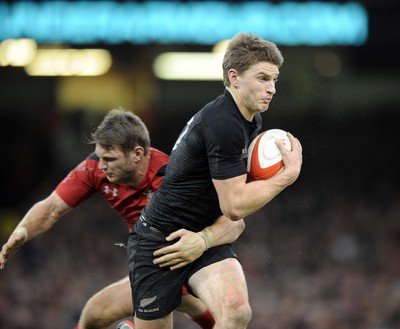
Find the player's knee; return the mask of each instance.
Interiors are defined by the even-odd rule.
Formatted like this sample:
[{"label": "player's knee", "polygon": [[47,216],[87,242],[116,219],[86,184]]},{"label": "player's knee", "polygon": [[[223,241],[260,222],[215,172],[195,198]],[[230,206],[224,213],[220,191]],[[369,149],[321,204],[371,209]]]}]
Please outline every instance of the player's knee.
[{"label": "player's knee", "polygon": [[248,302],[242,302],[232,301],[226,305],[226,311],[223,316],[220,320],[221,325],[225,328],[246,328],[251,319],[252,315],[252,310]]},{"label": "player's knee", "polygon": [[101,302],[95,295],[88,300],[83,309],[80,320],[80,329],[93,329],[100,328],[106,326],[110,324],[106,316],[107,311],[104,303]]},{"label": "player's knee", "polygon": [[252,311],[250,305],[247,303],[243,303],[236,307],[235,309],[233,318],[235,322],[235,328],[237,327],[241,327],[246,328],[248,323],[250,322],[252,315]]},{"label": "player's knee", "polygon": [[249,304],[250,303],[245,303],[238,307],[238,308],[236,312],[237,313],[237,317],[236,321],[245,327],[247,327],[247,325],[250,321],[252,316],[252,310]]}]

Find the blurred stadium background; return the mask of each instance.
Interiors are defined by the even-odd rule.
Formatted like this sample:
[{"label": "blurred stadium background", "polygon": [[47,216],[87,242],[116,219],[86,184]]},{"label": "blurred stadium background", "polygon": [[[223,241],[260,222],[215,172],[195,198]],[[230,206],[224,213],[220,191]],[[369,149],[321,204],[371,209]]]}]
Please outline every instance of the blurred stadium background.
[{"label": "blurred stadium background", "polygon": [[[104,17],[95,21],[94,7],[77,6],[77,2],[42,1],[30,2],[5,1],[0,3],[0,123],[2,185],[0,189],[0,242],[4,243],[13,228],[33,203],[48,195],[66,174],[93,150],[84,140],[110,108],[122,106],[140,115],[149,127],[154,146],[168,153],[181,129],[194,112],[223,91],[222,80],[170,80],[156,76],[153,64],[160,54],[167,52],[211,53],[216,42],[209,36],[214,36],[221,41],[240,31],[254,32],[279,44],[285,59],[278,85],[278,92],[268,112],[264,114],[264,129],[279,128],[290,131],[302,141],[304,152],[303,171],[299,180],[264,208],[247,219],[246,231],[235,244],[247,276],[254,315],[249,329],[400,329],[400,207],[398,150],[400,139],[400,31],[398,23],[400,8],[398,0],[369,0],[349,2],[318,2],[322,7],[311,7],[306,1],[292,2],[291,7],[281,1],[262,2],[216,1],[208,17],[203,17],[197,5],[209,3],[201,1],[130,2],[142,15],[134,28],[121,9],[129,2],[90,2],[91,6],[102,5]],[[100,198],[94,197],[69,214],[49,232],[24,246],[0,274],[0,327],[6,329],[73,328],[86,299],[107,284],[123,277],[126,272],[126,254],[113,243],[126,241],[127,231],[123,222]],[[39,57],[39,50],[67,49],[107,49],[106,63],[111,59],[111,66],[99,75],[79,76],[73,69],[79,66],[70,54],[57,61],[67,65],[72,72],[56,71],[56,75],[33,75],[24,65]],[[103,22],[102,36],[90,40],[93,29],[85,28],[85,18],[88,24]],[[179,313],[176,317],[176,328],[197,328]],[[10,48],[10,40],[31,39],[30,44],[18,43]],[[221,16],[233,12],[234,22],[217,15],[222,7]],[[54,54],[44,62],[46,67],[54,66]],[[256,12],[238,7],[252,5],[260,6]],[[188,65],[186,72],[197,70],[197,65]],[[117,34],[127,26],[131,28],[125,35]],[[353,8],[355,12],[344,13],[339,10]],[[12,54],[12,48],[24,59]],[[330,10],[321,5],[333,5]],[[182,40],[178,37],[190,31]]]}]

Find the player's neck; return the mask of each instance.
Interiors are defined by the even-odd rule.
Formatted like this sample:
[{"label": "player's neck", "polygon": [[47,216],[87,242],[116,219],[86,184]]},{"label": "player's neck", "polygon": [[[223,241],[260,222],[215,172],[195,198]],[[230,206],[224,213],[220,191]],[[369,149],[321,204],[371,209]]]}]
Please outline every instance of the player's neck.
[{"label": "player's neck", "polygon": [[243,117],[247,120],[247,121],[252,122],[253,119],[255,114],[250,112],[243,101],[236,89],[233,87],[227,87],[227,89],[233,97],[234,101]]},{"label": "player's neck", "polygon": [[141,184],[145,178],[147,173],[150,160],[150,154],[147,155],[142,157],[142,158],[136,167],[131,181],[127,183],[127,185],[132,186],[137,186]]}]

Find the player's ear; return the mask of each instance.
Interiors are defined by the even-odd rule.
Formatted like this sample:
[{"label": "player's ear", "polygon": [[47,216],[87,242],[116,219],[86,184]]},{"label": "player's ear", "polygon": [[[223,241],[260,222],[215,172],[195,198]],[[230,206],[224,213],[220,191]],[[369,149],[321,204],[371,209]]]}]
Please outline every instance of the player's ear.
[{"label": "player's ear", "polygon": [[131,152],[132,155],[134,160],[136,163],[140,161],[143,157],[144,153],[144,151],[143,147],[140,146],[136,146]]},{"label": "player's ear", "polygon": [[228,76],[230,83],[233,87],[237,87],[238,85],[238,72],[234,69],[230,69],[228,72]]}]

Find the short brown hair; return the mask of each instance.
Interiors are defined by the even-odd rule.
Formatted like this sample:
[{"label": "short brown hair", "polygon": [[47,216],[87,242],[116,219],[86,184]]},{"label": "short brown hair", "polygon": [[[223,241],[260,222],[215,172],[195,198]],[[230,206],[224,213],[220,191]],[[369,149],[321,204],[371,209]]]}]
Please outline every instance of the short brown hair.
[{"label": "short brown hair", "polygon": [[230,86],[228,75],[229,69],[235,69],[240,74],[244,72],[251,66],[263,61],[272,63],[280,68],[284,61],[282,54],[276,45],[272,42],[263,39],[255,35],[243,33],[239,33],[230,41],[226,50],[223,61],[223,71],[224,85],[228,87]]},{"label": "short brown hair", "polygon": [[117,146],[126,154],[132,150],[137,146],[143,147],[146,155],[149,151],[150,145],[150,138],[148,130],[146,126],[138,116],[122,108],[119,108],[109,111],[100,124],[92,133],[90,143],[93,144],[98,144],[107,149]]}]

